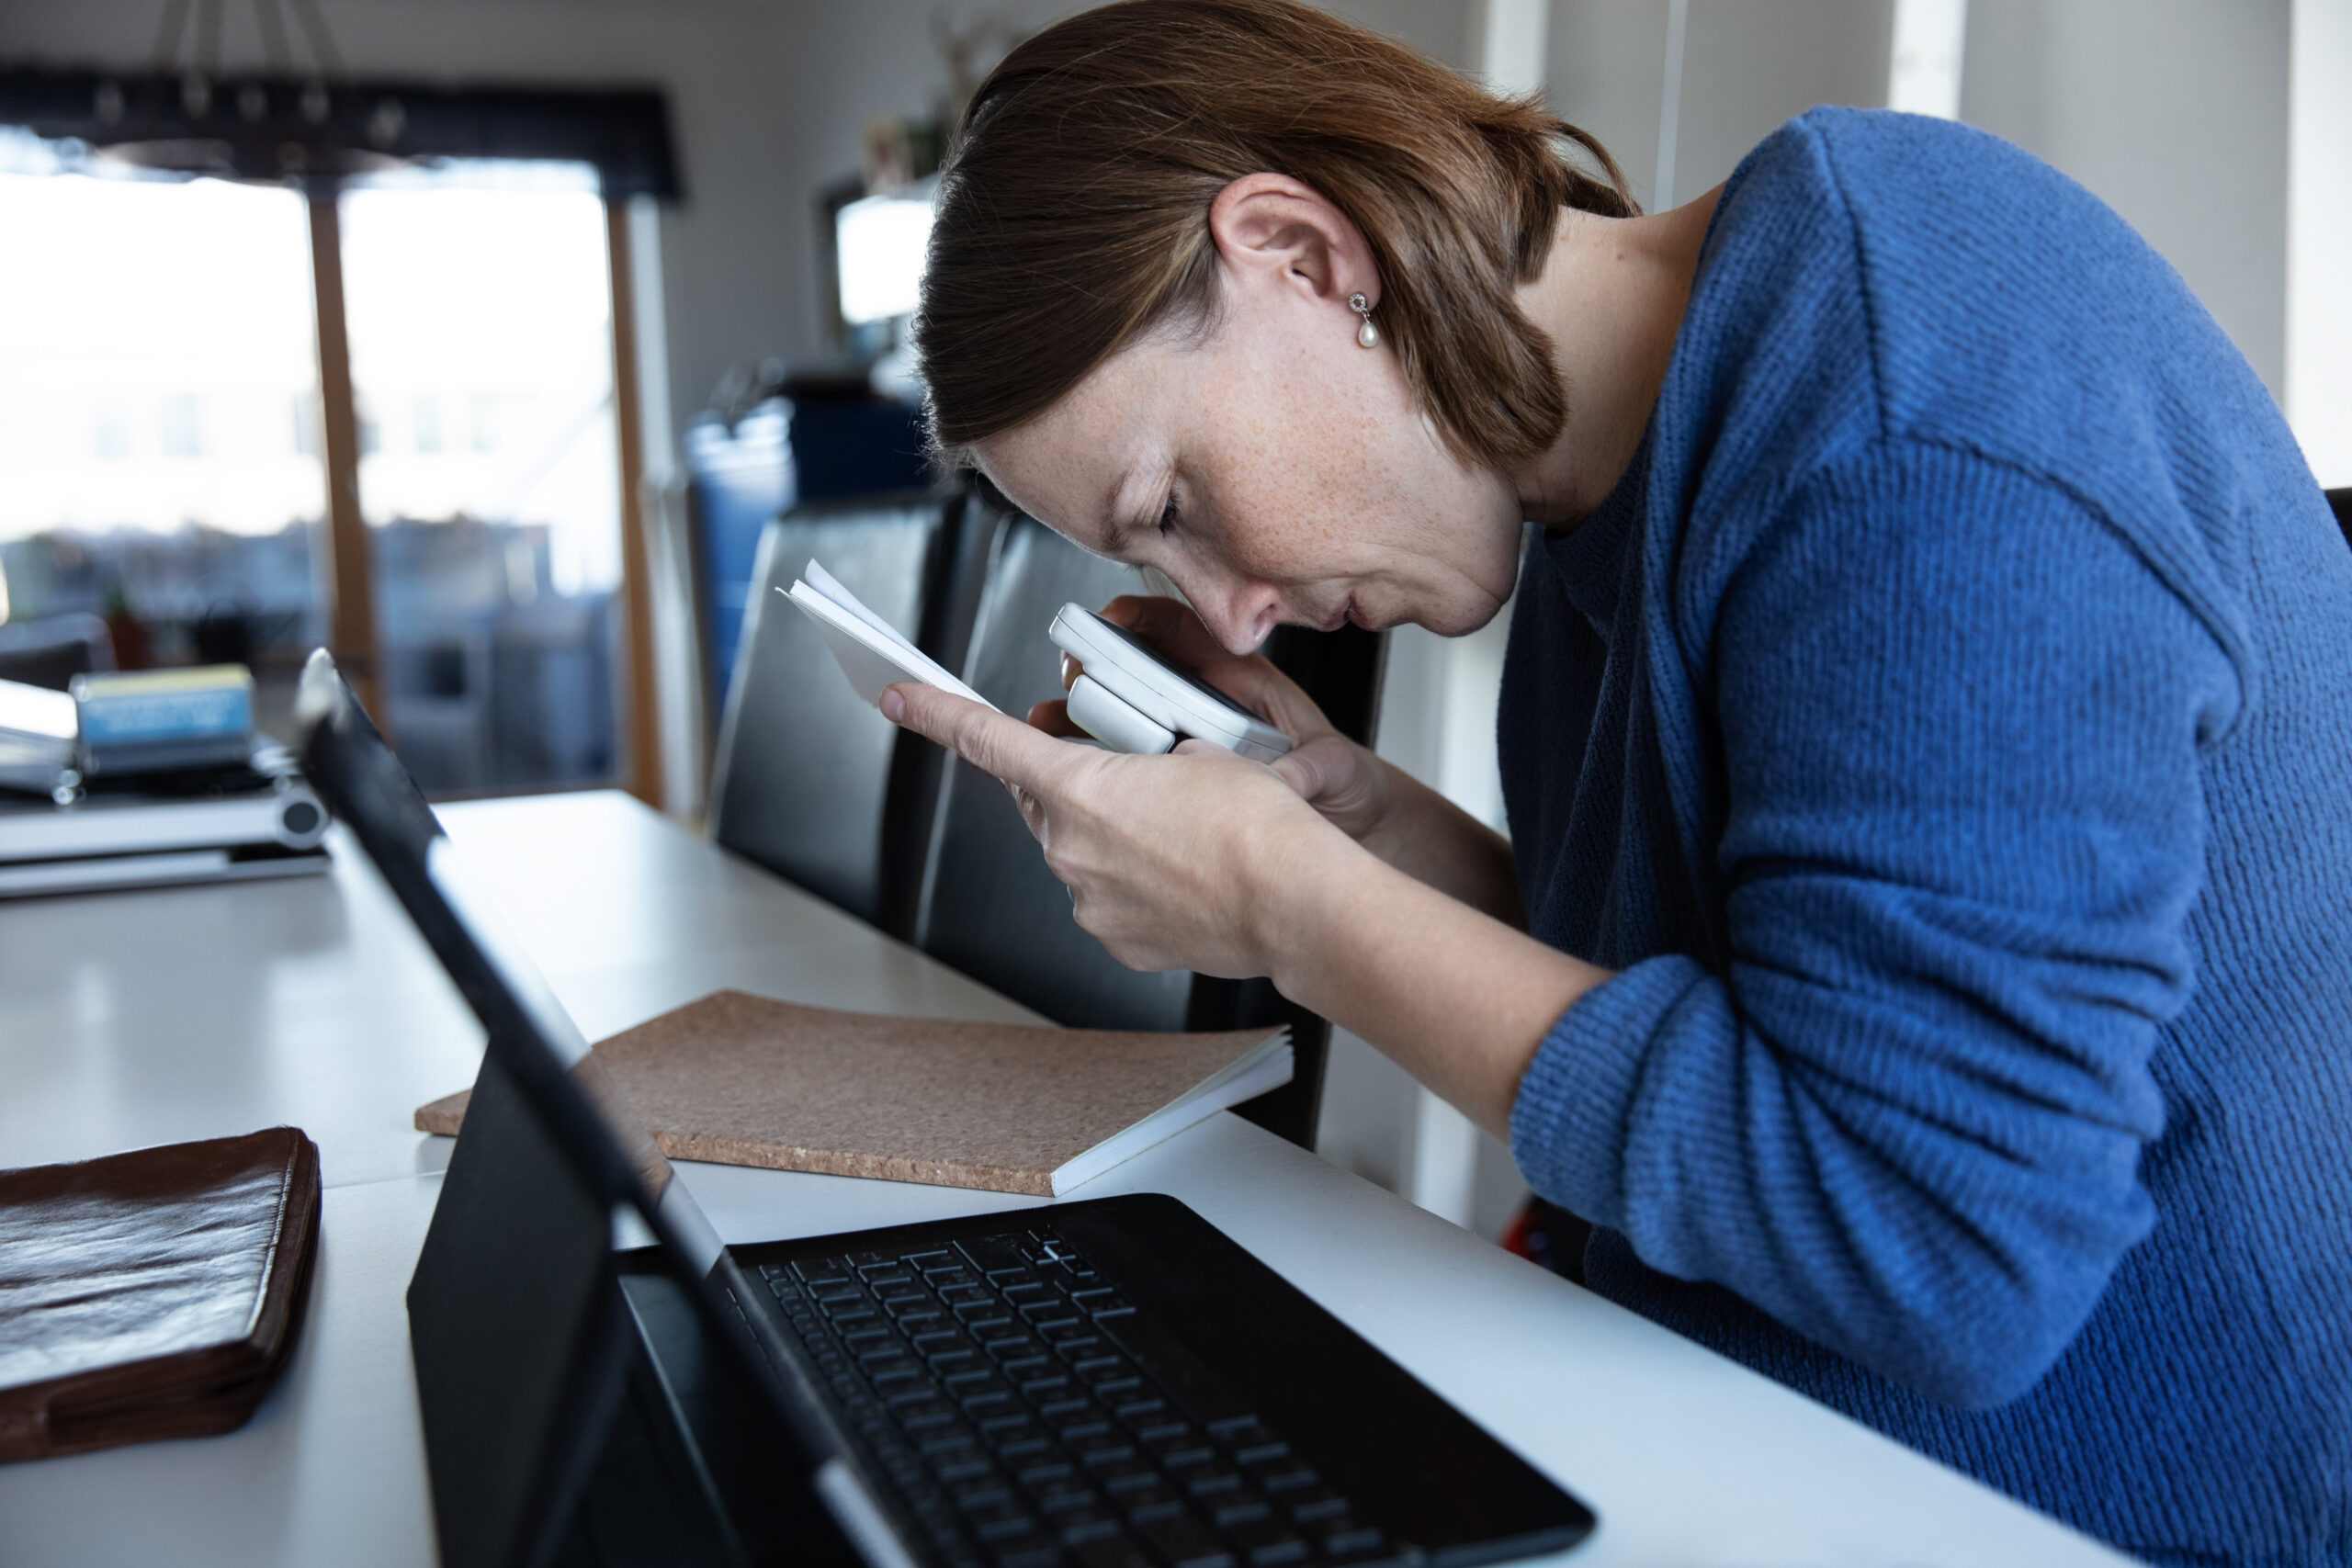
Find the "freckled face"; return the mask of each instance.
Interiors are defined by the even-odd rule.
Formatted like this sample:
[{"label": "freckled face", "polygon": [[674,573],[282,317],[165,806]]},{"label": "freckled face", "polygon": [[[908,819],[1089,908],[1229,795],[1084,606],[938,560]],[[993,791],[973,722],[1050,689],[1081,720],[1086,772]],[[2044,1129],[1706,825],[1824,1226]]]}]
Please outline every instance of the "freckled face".
[{"label": "freckled face", "polygon": [[1447,451],[1418,408],[1392,351],[1357,345],[1354,315],[1285,293],[1254,297],[1230,297],[1206,341],[1160,333],[1122,350],[1038,417],[978,446],[979,467],[1022,509],[1092,552],[1167,573],[1229,650],[1247,653],[1283,622],[1329,629],[1350,621],[1375,629],[1412,621],[1449,637],[1486,625],[1510,593],[1517,565],[1521,508],[1502,476],[1462,464]]}]

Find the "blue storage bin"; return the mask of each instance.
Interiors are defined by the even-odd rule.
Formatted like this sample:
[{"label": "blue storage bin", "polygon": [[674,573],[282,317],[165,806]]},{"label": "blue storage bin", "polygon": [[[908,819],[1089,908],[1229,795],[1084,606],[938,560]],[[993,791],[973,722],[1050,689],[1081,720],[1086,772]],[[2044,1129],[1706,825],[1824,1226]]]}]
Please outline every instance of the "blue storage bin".
[{"label": "blue storage bin", "polygon": [[713,717],[724,711],[763,530],[769,518],[802,502],[897,491],[922,486],[927,479],[919,409],[865,391],[862,378],[850,388],[812,381],[760,403],[729,427],[717,413],[705,413],[687,432],[685,448],[701,565]]},{"label": "blue storage bin", "polygon": [[706,414],[688,430],[685,444],[705,607],[706,650],[714,717],[721,710],[732,672],[761,533],[769,519],[796,503],[798,486],[789,439],[791,404],[778,397],[758,406],[729,428],[715,415]]}]

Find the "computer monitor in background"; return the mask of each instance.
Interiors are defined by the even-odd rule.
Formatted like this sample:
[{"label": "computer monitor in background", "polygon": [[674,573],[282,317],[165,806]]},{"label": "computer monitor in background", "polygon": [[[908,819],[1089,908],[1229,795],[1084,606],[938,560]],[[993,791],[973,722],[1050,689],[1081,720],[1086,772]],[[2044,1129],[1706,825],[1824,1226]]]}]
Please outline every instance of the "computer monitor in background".
[{"label": "computer monitor in background", "polygon": [[936,179],[917,182],[896,193],[865,196],[839,206],[833,216],[839,309],[843,321],[854,329],[910,315],[916,310],[933,218]]}]

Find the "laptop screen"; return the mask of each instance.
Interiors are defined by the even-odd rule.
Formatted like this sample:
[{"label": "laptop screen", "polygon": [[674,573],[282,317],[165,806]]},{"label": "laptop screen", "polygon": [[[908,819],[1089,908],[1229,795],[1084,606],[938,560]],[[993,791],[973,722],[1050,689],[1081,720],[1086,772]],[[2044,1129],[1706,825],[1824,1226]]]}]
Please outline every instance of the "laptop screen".
[{"label": "laptop screen", "polygon": [[566,1153],[610,1200],[641,1209],[660,1237],[695,1275],[708,1272],[721,1252],[716,1233],[660,1151],[635,1109],[611,1079],[521,943],[512,936],[489,896],[322,650],[307,666],[297,707],[305,773],[356,837],[489,1032],[489,1045],[565,1145]]},{"label": "laptop screen", "polygon": [[593,1469],[602,1483],[636,1346],[613,1258],[616,1224],[628,1214],[642,1220],[695,1304],[710,1353],[730,1358],[779,1424],[785,1453],[797,1454],[809,1505],[763,1498],[771,1523],[788,1519],[794,1557],[810,1562],[909,1563],[872,1498],[842,1461],[842,1444],[788,1356],[764,1344],[728,1294],[743,1287],[713,1227],[536,967],[322,650],[307,666],[297,708],[305,775],[364,849],[488,1032],[484,1059],[408,1294],[411,1337],[442,1556],[452,1566],[547,1562],[579,1523]]}]

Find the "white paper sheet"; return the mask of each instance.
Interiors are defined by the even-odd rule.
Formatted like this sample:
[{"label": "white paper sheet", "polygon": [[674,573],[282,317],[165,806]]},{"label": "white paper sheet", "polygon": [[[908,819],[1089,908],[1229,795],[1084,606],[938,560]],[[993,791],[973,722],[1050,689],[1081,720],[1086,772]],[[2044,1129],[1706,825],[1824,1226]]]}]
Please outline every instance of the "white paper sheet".
[{"label": "white paper sheet", "polygon": [[806,576],[781,593],[815,622],[852,685],[865,701],[877,705],[883,690],[893,682],[910,680],[936,686],[993,708],[987,701],[872,612],[815,560],[810,561]]}]

